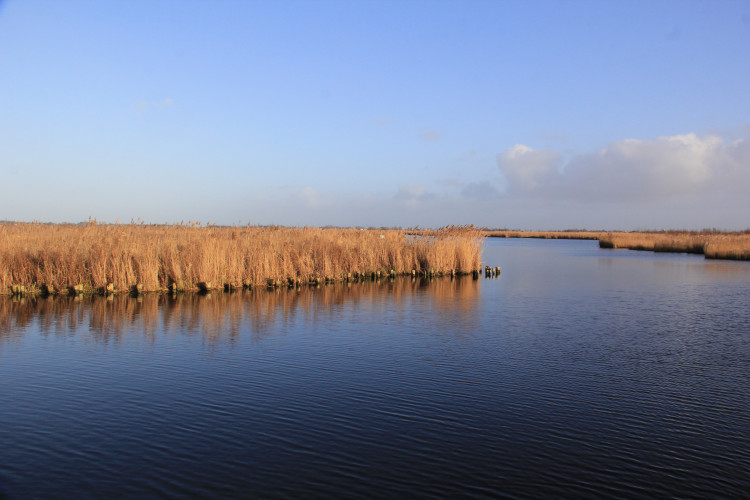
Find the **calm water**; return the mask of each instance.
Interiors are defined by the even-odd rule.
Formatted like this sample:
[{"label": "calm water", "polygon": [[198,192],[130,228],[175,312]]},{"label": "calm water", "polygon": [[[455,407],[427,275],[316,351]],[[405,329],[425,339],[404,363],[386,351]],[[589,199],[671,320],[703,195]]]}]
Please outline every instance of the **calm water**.
[{"label": "calm water", "polygon": [[26,301],[0,300],[0,487],[7,498],[394,497],[680,497],[748,497],[750,480],[750,263],[708,261],[695,256],[600,250],[594,241],[488,240],[484,261],[504,267],[500,279],[421,282],[404,280],[308,290],[195,296]]}]

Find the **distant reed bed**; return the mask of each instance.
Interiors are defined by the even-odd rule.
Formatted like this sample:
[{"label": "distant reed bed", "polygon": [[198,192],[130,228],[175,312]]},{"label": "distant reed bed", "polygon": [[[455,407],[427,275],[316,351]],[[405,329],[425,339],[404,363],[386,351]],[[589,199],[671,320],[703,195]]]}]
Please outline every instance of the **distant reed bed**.
[{"label": "distant reed bed", "polygon": [[703,254],[706,258],[717,259],[750,260],[750,232],[723,232],[705,231],[701,232],[681,231],[667,231],[665,232],[618,232],[608,233],[598,239],[601,248],[623,248],[635,250],[648,250],[658,252],[690,253]]},{"label": "distant reed bed", "polygon": [[290,285],[361,279],[369,277],[418,273],[471,273],[481,266],[482,238],[479,230],[471,226],[451,226],[418,236],[399,230],[382,230],[270,227],[204,227],[198,223],[173,225],[115,224],[98,224],[93,221],[85,225],[24,223],[0,224],[0,293],[47,291],[51,292],[124,291],[137,287],[139,291],[200,289]]},{"label": "distant reed bed", "polygon": [[529,238],[552,239],[567,239],[590,240],[595,240],[606,234],[606,232],[596,231],[577,230],[555,231],[532,231],[510,230],[484,230],[483,234],[488,237],[511,238]]},{"label": "distant reed bed", "polygon": [[553,231],[488,230],[484,230],[482,234],[489,237],[514,238],[575,239],[598,240],[601,248],[640,250],[662,252],[703,254],[706,258],[717,259],[750,260],[750,231],[726,232],[715,230],[691,231],[614,232],[577,230]]}]

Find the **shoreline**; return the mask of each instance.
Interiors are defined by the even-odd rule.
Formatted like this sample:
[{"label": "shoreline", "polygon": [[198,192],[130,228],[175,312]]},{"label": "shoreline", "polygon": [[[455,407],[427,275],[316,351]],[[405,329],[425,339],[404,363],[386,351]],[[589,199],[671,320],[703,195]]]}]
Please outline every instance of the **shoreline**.
[{"label": "shoreline", "polygon": [[212,288],[194,287],[182,290],[159,289],[149,290],[116,290],[112,291],[86,288],[82,290],[59,289],[51,293],[43,288],[38,288],[10,293],[0,293],[0,300],[21,300],[53,299],[82,300],[95,299],[110,300],[123,297],[139,300],[148,296],[160,296],[172,298],[191,296],[202,297],[210,297],[214,293],[233,295],[253,294],[271,292],[296,292],[321,290],[325,288],[341,286],[348,289],[351,285],[368,286],[366,285],[385,286],[408,282],[421,286],[442,281],[459,284],[462,280],[477,281],[484,275],[484,279],[495,279],[500,277],[499,268],[493,268],[492,272],[480,271],[457,274],[437,272],[433,273],[385,275],[377,276],[373,275],[314,282],[281,283],[235,288],[225,286]]},{"label": "shoreline", "polygon": [[77,299],[95,297],[110,299],[114,297],[125,296],[137,298],[149,295],[161,295],[173,297],[186,295],[209,296],[214,292],[231,294],[242,293],[272,292],[281,290],[298,291],[305,289],[314,290],[323,287],[339,285],[356,285],[373,284],[378,285],[394,283],[398,280],[418,281],[422,284],[444,279],[452,282],[465,279],[475,281],[479,280],[483,275],[485,279],[500,278],[500,267],[483,269],[467,272],[458,272],[426,271],[419,273],[390,274],[373,273],[347,277],[305,281],[282,281],[270,282],[265,285],[244,285],[236,288],[227,284],[220,287],[205,286],[204,284],[183,289],[162,288],[145,290],[136,286],[126,289],[118,289],[114,290],[70,287],[51,291],[45,286],[19,290],[13,290],[9,293],[0,293],[0,297],[13,298],[72,298]]}]

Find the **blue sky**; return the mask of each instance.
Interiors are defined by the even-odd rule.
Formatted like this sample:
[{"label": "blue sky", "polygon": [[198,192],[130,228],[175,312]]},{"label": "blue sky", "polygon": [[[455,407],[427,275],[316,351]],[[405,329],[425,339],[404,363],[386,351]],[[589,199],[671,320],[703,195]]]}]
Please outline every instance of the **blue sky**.
[{"label": "blue sky", "polygon": [[31,221],[118,221],[176,222],[191,220],[224,224],[439,226],[457,224],[536,229],[750,228],[750,2],[632,1],[510,2],[472,1],[257,1],[0,1],[0,219]]}]

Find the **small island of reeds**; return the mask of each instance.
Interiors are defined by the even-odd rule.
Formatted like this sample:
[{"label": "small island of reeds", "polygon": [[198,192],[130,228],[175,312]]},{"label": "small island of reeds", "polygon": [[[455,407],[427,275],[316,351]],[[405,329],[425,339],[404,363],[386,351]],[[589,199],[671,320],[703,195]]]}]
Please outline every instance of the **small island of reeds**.
[{"label": "small island of reeds", "polygon": [[420,235],[397,229],[375,229],[250,226],[243,227],[205,226],[199,223],[167,225],[125,224],[101,224],[92,221],[83,224],[0,223],[0,294],[23,293],[109,293],[121,291],[184,291],[216,288],[235,289],[263,286],[291,286],[401,275],[434,274],[466,274],[476,272],[481,265],[482,235],[480,230],[472,226],[450,226]]},{"label": "small island of reeds", "polygon": [[676,231],[672,230],[658,231],[588,231],[584,230],[552,231],[488,230],[483,233],[490,237],[517,238],[574,239],[598,239],[600,248],[639,250],[661,252],[701,254],[710,259],[750,260],[750,230],[742,231],[719,231],[712,228],[700,231]]}]

